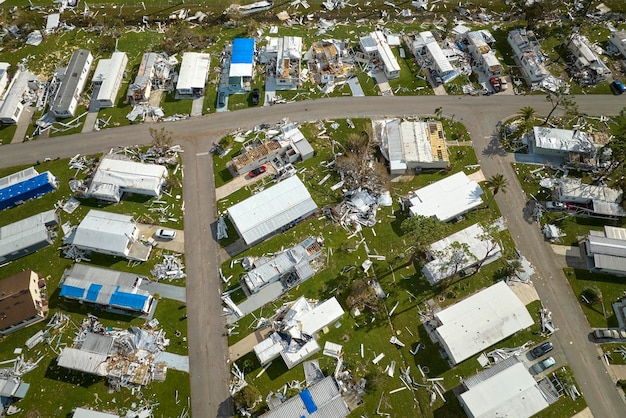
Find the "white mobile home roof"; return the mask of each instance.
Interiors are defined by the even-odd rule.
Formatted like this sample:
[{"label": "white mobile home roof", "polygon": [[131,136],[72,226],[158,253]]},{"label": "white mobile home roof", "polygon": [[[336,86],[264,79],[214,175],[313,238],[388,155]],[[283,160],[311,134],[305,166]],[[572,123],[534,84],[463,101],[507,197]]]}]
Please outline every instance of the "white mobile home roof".
[{"label": "white mobile home roof", "polygon": [[459,396],[469,412],[469,416],[474,418],[491,417],[526,418],[530,417],[549,406],[546,397],[526,367],[515,356],[495,365],[494,367],[469,378],[465,383],[469,390]]},{"label": "white mobile home roof", "polygon": [[597,268],[619,272],[626,272],[626,228],[608,226],[604,226],[604,231],[591,231],[585,243],[587,253],[593,257],[594,261],[593,265]]},{"label": "white mobile home roof", "polygon": [[312,310],[307,312],[300,317],[301,327],[302,332],[308,335],[313,335],[321,329],[339,319],[344,314],[344,310],[334,296],[332,298],[325,301],[318,305]]},{"label": "white mobile home roof", "polygon": [[592,142],[587,133],[578,131],[545,127],[535,126],[533,130],[536,146],[540,148],[563,151],[594,153],[595,147]]},{"label": "white mobile home roof", "polygon": [[15,252],[23,251],[32,246],[41,243],[51,243],[50,235],[46,225],[54,224],[58,224],[59,220],[58,216],[53,209],[32,216],[2,227],[0,227],[0,261]]},{"label": "white mobile home roof", "polygon": [[521,301],[505,283],[501,281],[435,314],[436,318],[443,324],[435,330],[452,363],[457,364],[519,331],[532,325],[534,321]]},{"label": "white mobile home roof", "polygon": [[412,215],[434,216],[444,222],[452,219],[482,204],[481,196],[483,192],[478,183],[472,180],[463,172],[459,172],[420,189],[415,192],[416,196],[410,199],[411,206],[410,209]]},{"label": "white mobile home roof", "polygon": [[314,212],[317,207],[306,187],[297,176],[293,176],[229,208],[228,213],[240,236],[249,244],[257,241],[271,234],[290,223]]},{"label": "white mobile home roof", "polygon": [[11,121],[16,122],[15,113],[18,106],[22,102],[24,94],[28,89],[28,83],[32,80],[37,80],[37,76],[27,70],[21,71],[18,70],[14,76],[3,98],[0,102],[0,120],[7,122]]},{"label": "white mobile home roof", "polygon": [[92,79],[92,83],[101,83],[96,98],[97,101],[108,101],[114,104],[121,86],[121,82],[128,60],[127,56],[125,52],[114,52],[110,59],[101,59],[98,63]]},{"label": "white mobile home roof", "polygon": [[108,157],[104,157],[101,161],[93,177],[90,187],[90,193],[97,189],[103,185],[112,185],[117,187],[124,191],[152,196],[160,196],[162,184],[168,175],[167,168],[164,166],[156,164],[148,164]]},{"label": "white mobile home roof", "polygon": [[384,34],[380,31],[374,31],[370,35],[376,45],[377,45],[378,53],[384,65],[387,72],[401,71],[399,65],[386,39]]},{"label": "white mobile home roof", "polygon": [[448,59],[443,52],[440,46],[433,35],[431,31],[426,31],[419,34],[423,40],[428,50],[436,65],[441,73],[452,71],[453,69]]},{"label": "white mobile home roof", "polygon": [[101,211],[92,209],[80,223],[76,229],[72,243],[78,247],[97,248],[105,251],[118,253],[122,254],[127,253],[128,242],[134,234],[135,224],[132,220],[131,216]]},{"label": "white mobile home roof", "polygon": [[101,376],[106,376],[106,370],[104,370],[104,363],[107,359],[108,355],[94,353],[74,348],[66,347],[62,349],[57,360],[59,366],[70,369],[84,372]]},{"label": "white mobile home roof", "polygon": [[77,408],[73,414],[72,418],[119,418],[119,415],[112,414],[80,408]]},{"label": "white mobile home roof", "polygon": [[205,53],[189,52],[185,52],[183,55],[178,81],[176,86],[177,90],[183,90],[200,89],[204,88],[210,67],[210,55]]}]

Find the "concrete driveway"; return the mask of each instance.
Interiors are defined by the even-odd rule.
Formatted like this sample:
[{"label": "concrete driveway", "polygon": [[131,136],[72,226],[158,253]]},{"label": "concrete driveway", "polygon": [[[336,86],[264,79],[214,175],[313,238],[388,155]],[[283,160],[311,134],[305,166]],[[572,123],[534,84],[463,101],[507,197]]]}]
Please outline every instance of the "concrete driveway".
[{"label": "concrete driveway", "polygon": [[[147,240],[150,238],[154,239],[157,248],[162,248],[174,252],[181,253],[185,253],[184,242],[184,238],[185,234],[183,230],[177,230],[156,225],[142,224],[137,224],[140,231],[140,235]],[[171,240],[162,239],[155,236],[156,231],[162,228],[172,230],[176,232],[175,238]]]}]

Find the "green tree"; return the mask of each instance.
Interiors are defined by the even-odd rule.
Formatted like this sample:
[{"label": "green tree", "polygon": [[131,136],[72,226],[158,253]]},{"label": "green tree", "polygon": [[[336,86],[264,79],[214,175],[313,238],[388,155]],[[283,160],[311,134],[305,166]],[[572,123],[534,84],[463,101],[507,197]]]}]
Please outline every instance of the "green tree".
[{"label": "green tree", "polygon": [[499,249],[498,236],[500,230],[497,225],[489,224],[481,224],[483,232],[475,237],[478,239],[484,244],[486,252],[482,259],[478,261],[476,268],[477,272],[487,260],[490,257]]},{"label": "green tree", "polygon": [[414,215],[404,220],[401,224],[402,231],[412,239],[414,243],[414,256],[417,255],[423,254],[429,244],[442,238],[448,235],[450,230],[450,225],[433,217],[428,217],[420,215]]},{"label": "green tree", "polygon": [[250,385],[248,385],[233,395],[233,399],[236,404],[241,406],[245,409],[252,408],[261,398],[260,393],[257,388]]},{"label": "green tree", "polygon": [[430,254],[442,262],[439,268],[440,273],[444,276],[442,283],[444,289],[447,290],[459,275],[461,269],[471,260],[475,260],[476,258],[471,251],[468,244],[457,241],[453,242],[443,250]]},{"label": "green tree", "polygon": [[530,106],[526,106],[521,108],[518,115],[522,123],[522,134],[531,131],[534,126],[535,122],[536,112],[534,108]]},{"label": "green tree", "polygon": [[492,191],[492,196],[487,206],[490,206],[492,201],[494,200],[496,194],[501,191],[505,193],[508,186],[508,181],[506,177],[502,174],[498,173],[493,175],[488,179],[487,179],[485,183],[488,188]]}]

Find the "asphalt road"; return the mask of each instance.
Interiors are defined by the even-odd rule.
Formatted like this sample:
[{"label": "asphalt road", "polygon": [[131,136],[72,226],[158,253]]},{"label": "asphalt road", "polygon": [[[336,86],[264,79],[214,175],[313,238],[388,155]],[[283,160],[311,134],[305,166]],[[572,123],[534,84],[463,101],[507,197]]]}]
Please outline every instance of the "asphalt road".
[{"label": "asphalt road", "polygon": [[[187,120],[163,124],[183,147],[185,202],[185,242],[188,279],[187,286],[187,301],[192,407],[195,416],[230,416],[233,412],[227,389],[229,370],[226,362],[227,350],[219,296],[221,284],[218,274],[217,245],[211,235],[211,224],[215,219],[215,195],[211,159],[207,152],[213,141],[238,128],[251,128],[261,123],[273,123],[286,116],[296,123],[336,117],[371,117],[433,114],[437,107],[442,107],[444,114],[464,123],[471,135],[482,169],[486,176],[501,172],[510,180],[506,194],[500,193],[496,198],[519,250],[533,263],[540,278],[536,283],[537,291],[545,305],[552,311],[555,324],[560,328],[555,337],[575,375],[591,410],[596,417],[615,417],[623,415],[626,406],[598,357],[597,347],[588,340],[590,330],[580,307],[569,286],[551,249],[536,226],[531,224],[524,210],[526,203],[521,187],[492,134],[498,121],[517,112],[524,106],[532,106],[542,115],[551,109],[542,95],[536,96],[495,96],[483,97],[435,96],[334,98],[215,114]],[[101,152],[114,147],[150,143],[149,123],[62,137],[2,146],[0,150],[0,167],[28,164],[38,160]],[[615,115],[626,103],[621,97],[592,95],[576,97],[581,113]]]}]

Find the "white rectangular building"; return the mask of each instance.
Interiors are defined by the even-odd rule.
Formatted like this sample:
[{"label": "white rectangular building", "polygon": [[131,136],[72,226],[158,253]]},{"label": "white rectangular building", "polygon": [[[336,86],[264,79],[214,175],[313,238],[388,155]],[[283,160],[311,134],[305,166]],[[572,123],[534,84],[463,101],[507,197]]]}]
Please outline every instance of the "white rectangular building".
[{"label": "white rectangular building", "polygon": [[391,49],[383,32],[381,31],[375,31],[370,33],[370,35],[360,39],[360,43],[362,51],[373,59],[377,59],[381,61],[383,70],[388,79],[399,78],[400,68],[396,58]]},{"label": "white rectangular building", "polygon": [[534,322],[525,306],[503,280],[435,314],[436,318],[440,325],[436,328],[435,332],[451,363],[457,364],[521,330],[531,326]]},{"label": "white rectangular building", "polygon": [[540,54],[540,45],[533,37],[532,33],[524,29],[516,29],[509,32],[507,40],[512,49],[516,63],[520,66],[523,75],[527,83],[530,85],[538,83],[550,74],[544,65],[542,56]]},{"label": "white rectangular building", "polygon": [[6,62],[0,62],[0,98],[2,98],[8,83],[9,82],[8,69],[10,66],[10,64]]},{"label": "white rectangular building", "polygon": [[24,69],[19,69],[14,76],[9,85],[6,92],[0,101],[0,121],[2,124],[13,125],[17,124],[20,116],[25,106],[28,106],[28,100],[25,100],[28,93],[32,90],[37,90],[39,82],[36,75]]},{"label": "white rectangular building", "polygon": [[114,52],[110,58],[104,59],[100,59],[96,67],[92,81],[92,85],[97,93],[91,100],[97,102],[100,108],[105,108],[114,107],[117,96],[123,80],[128,60],[127,56],[125,52]]},{"label": "white rectangular building", "polygon": [[71,244],[82,250],[111,255],[138,261],[146,261],[149,256],[151,247],[140,242],[139,229],[131,216],[96,210],[92,209],[75,229],[71,238]]},{"label": "white rectangular building", "polygon": [[88,50],[79,49],[74,52],[67,66],[64,71],[59,88],[52,103],[50,110],[56,118],[65,118],[74,117],[79,101],[87,80],[93,59],[92,55]]},{"label": "white rectangular building", "polygon": [[[484,259],[483,265],[488,264],[498,259],[502,256],[501,248],[499,244],[490,238],[484,239],[480,237],[485,235],[485,229],[479,224],[474,224],[462,230],[432,244],[427,248],[427,253],[430,260],[421,270],[431,285],[436,284],[466,269],[477,265]],[[454,247],[454,243],[460,244],[464,249],[459,248],[459,251],[455,253]]]},{"label": "white rectangular building", "polygon": [[200,96],[204,94],[206,82],[210,67],[210,55],[206,53],[189,52],[185,52],[183,56],[176,88],[177,94],[183,96]]},{"label": "white rectangular building", "polygon": [[433,216],[441,221],[446,222],[458,217],[481,205],[483,201],[481,197],[484,192],[476,181],[472,180],[463,172],[458,172],[441,180],[424,187],[414,192],[414,196],[409,200],[410,206],[409,208],[411,215],[420,215],[429,217]]},{"label": "white rectangular building", "polygon": [[476,65],[479,69],[490,77],[498,77],[502,72],[503,68],[496,56],[494,52],[486,41],[485,36],[482,31],[474,31],[466,34],[468,45],[468,49],[474,60]]},{"label": "white rectangular building", "polygon": [[293,176],[229,208],[228,215],[238,233],[248,245],[258,242],[269,236],[279,232],[283,228],[294,224],[316,212],[318,208],[304,184],[297,176]]},{"label": "white rectangular building", "polygon": [[116,156],[110,155],[103,157],[97,169],[92,178],[87,194],[91,197],[98,199],[117,203],[120,202],[124,193],[131,193],[145,195],[153,197],[160,197],[164,185],[168,176],[168,172],[166,167],[161,165],[141,163],[129,160],[121,159]]},{"label": "white rectangular building", "polygon": [[626,57],[626,30],[619,30],[611,33],[609,38],[609,42],[614,46],[615,46],[624,59]]},{"label": "white rectangular building", "polygon": [[609,226],[605,225],[603,231],[599,231],[591,230],[580,246],[583,259],[586,259],[589,269],[593,271],[622,276],[626,276],[626,228]]},{"label": "white rectangular building", "polygon": [[505,360],[498,362],[494,366],[464,380],[463,385],[464,391],[458,395],[460,403],[469,418],[507,417],[512,418],[529,418],[546,408],[558,399],[553,394],[540,386],[530,373],[527,367],[517,357],[513,356]]},{"label": "white rectangular building", "polygon": [[538,126],[533,127],[532,146],[532,152],[537,154],[554,156],[567,157],[572,153],[585,156],[592,157],[596,155],[596,147],[593,142],[591,134],[577,130],[569,130]]},{"label": "white rectangular building", "polygon": [[446,83],[454,79],[459,73],[452,65],[431,31],[425,31],[419,33],[415,38],[410,46],[410,48],[416,57],[420,57],[424,63],[426,65],[437,73],[442,79],[444,83]]}]

